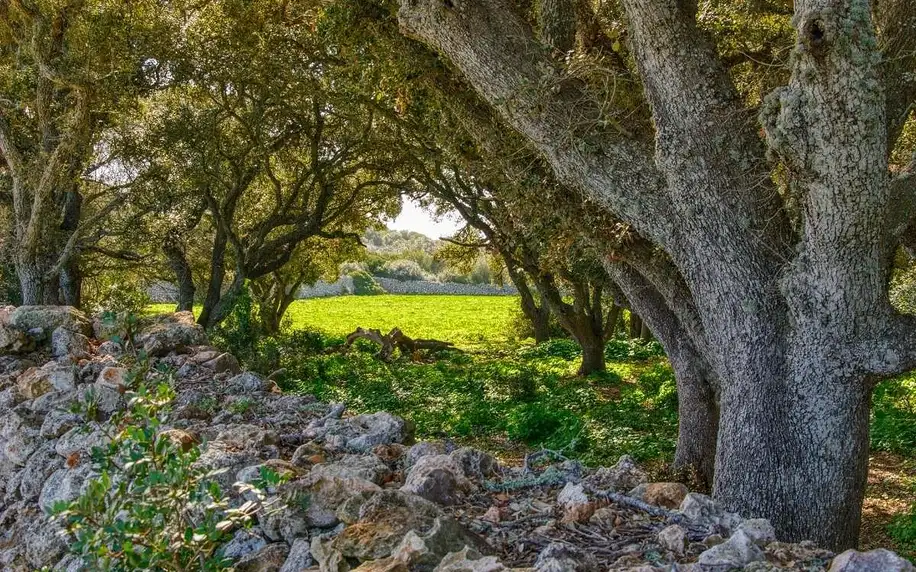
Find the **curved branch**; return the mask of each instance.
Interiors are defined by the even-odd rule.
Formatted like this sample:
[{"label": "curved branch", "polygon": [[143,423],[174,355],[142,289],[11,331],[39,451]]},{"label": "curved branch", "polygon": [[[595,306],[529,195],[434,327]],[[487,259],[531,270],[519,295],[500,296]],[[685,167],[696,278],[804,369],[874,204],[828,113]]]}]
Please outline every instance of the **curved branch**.
[{"label": "curved branch", "polygon": [[603,116],[594,98],[583,83],[566,77],[557,69],[524,21],[498,0],[453,0],[446,3],[436,0],[401,0],[398,18],[403,31],[422,40],[450,58],[480,94],[513,127],[526,136],[551,165],[561,181],[586,193],[660,244],[672,244],[676,231],[663,179],[655,168],[650,147],[607,125],[611,119]]}]

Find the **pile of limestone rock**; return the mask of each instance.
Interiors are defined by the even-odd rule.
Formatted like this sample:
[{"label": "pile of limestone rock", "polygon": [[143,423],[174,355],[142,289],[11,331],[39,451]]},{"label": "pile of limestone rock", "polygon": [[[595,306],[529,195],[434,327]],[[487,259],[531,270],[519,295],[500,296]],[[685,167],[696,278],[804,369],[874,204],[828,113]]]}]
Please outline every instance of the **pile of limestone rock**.
[{"label": "pile of limestone rock", "polygon": [[[483,451],[436,442],[413,443],[409,423],[386,412],[347,416],[343,404],[321,404],[310,396],[283,395],[272,381],[242,370],[234,357],[208,345],[206,335],[187,313],[146,320],[131,337],[135,346],[175,371],[177,396],[167,432],[203,445],[199,465],[214,470],[224,490],[257,479],[265,466],[284,476],[283,482],[268,490],[267,508],[255,514],[253,526],[237,530],[220,551],[235,562],[235,571],[494,572],[502,570],[573,571],[766,570],[913,571],[911,564],[887,550],[833,554],[810,543],[780,543],[766,519],[744,519],[678,483],[653,483],[625,456],[613,467],[589,469],[574,461],[549,456],[539,465],[532,456],[524,467],[503,466]],[[68,553],[67,537],[47,513],[56,502],[75,499],[97,474],[87,452],[106,441],[106,435],[73,411],[72,405],[92,394],[103,417],[124,407],[125,353],[113,325],[66,307],[0,308],[0,570],[82,570],[80,559]],[[242,504],[248,493],[236,492],[232,502]]]}]

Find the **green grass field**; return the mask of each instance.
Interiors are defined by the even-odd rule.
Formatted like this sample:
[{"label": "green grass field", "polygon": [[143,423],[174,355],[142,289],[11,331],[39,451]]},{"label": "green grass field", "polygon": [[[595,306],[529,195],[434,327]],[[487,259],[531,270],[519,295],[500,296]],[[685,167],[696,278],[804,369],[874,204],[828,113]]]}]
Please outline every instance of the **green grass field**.
[{"label": "green grass field", "polygon": [[[463,349],[476,349],[486,345],[514,343],[512,322],[519,310],[519,299],[514,296],[426,295],[380,295],[376,296],[342,296],[294,301],[286,316],[292,329],[318,329],[333,336],[346,336],[358,327],[379,329],[386,333],[393,327],[399,327],[407,335],[414,338],[432,338],[451,342]],[[173,311],[173,304],[155,304],[150,307],[150,313],[164,313]]]},{"label": "green grass field", "polygon": [[337,297],[302,300],[293,303],[288,313],[293,329],[316,328],[333,335],[347,335],[359,327],[380,329],[384,333],[397,326],[407,335],[414,338],[432,338],[453,342],[459,347],[467,349],[489,344],[503,344],[511,342],[511,323],[520,304],[515,296],[396,295],[378,295],[380,296]]}]

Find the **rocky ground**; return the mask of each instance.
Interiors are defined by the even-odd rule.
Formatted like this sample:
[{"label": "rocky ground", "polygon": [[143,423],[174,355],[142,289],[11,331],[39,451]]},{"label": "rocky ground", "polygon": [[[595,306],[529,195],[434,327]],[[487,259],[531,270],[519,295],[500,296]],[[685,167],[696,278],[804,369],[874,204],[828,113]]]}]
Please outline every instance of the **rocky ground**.
[{"label": "rocky ground", "polygon": [[[187,313],[145,323],[136,335],[137,344],[155,360],[175,369],[177,396],[168,432],[176,438],[203,443],[200,465],[223,470],[218,477],[225,489],[254,480],[265,465],[287,478],[272,490],[250,529],[240,529],[220,550],[236,562],[236,571],[487,572],[530,569],[545,572],[622,570],[641,571],[747,570],[914,571],[909,563],[886,549],[834,555],[809,543],[778,542],[768,521],[727,513],[712,500],[677,483],[654,483],[626,456],[613,467],[589,468],[546,452],[528,456],[523,467],[500,466],[487,452],[432,442],[414,443],[408,422],[384,412],[347,416],[344,404],[321,404],[309,396],[281,395],[273,382],[240,369],[237,359],[209,346],[205,334]],[[43,568],[72,571],[83,569],[78,558],[67,554],[67,539],[46,512],[56,501],[75,499],[96,474],[86,452],[106,439],[69,408],[92,388],[104,415],[124,407],[125,349],[110,340],[110,326],[65,307],[0,308],[0,569],[16,571]]]}]

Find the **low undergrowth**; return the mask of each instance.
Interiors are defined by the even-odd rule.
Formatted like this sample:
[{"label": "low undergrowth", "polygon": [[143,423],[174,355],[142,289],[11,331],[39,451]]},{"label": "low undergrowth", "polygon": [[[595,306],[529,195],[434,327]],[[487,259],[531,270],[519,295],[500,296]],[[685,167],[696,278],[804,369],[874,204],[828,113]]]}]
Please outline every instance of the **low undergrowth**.
[{"label": "low undergrowth", "polygon": [[276,377],[284,391],[313,394],[323,401],[345,401],[350,409],[359,413],[385,409],[413,421],[419,438],[485,441],[495,450],[511,444],[558,449],[592,464],[612,463],[624,452],[644,460],[670,457],[676,441],[676,395],[673,374],[656,347],[638,342],[618,341],[608,349],[638,356],[626,362],[609,362],[608,372],[580,379],[574,375],[581,355],[573,342],[559,339],[539,346],[478,350],[472,353],[446,352],[418,361],[403,355],[390,364],[375,358],[376,346],[360,341],[347,354],[338,351],[343,339],[312,330],[302,330],[257,342],[257,350],[243,353],[258,357],[245,365],[263,373],[282,370]]}]

